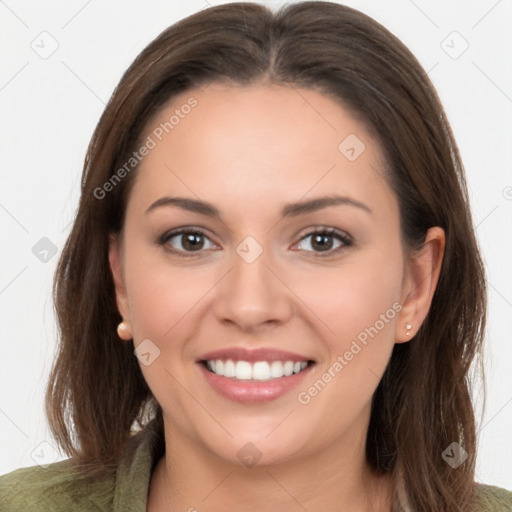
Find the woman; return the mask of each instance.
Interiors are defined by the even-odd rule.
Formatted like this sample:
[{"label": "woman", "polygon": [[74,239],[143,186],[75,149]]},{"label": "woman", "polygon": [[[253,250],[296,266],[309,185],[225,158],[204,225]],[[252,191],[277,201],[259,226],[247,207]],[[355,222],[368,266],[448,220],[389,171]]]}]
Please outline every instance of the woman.
[{"label": "woman", "polygon": [[23,468],[0,478],[4,510],[280,510],[429,511],[510,510],[512,492],[474,483],[476,440],[474,414],[466,376],[480,350],[485,322],[485,276],[472,225],[462,164],[446,117],[428,77],[411,53],[385,28],[356,10],[326,2],[305,2],[285,7],[276,14],[257,4],[229,4],[204,10],[168,28],[138,56],[117,87],[96,129],[87,154],[78,213],[57,269],[54,292],[62,340],[46,394],[47,417],[56,439],[71,458],[44,468]]}]

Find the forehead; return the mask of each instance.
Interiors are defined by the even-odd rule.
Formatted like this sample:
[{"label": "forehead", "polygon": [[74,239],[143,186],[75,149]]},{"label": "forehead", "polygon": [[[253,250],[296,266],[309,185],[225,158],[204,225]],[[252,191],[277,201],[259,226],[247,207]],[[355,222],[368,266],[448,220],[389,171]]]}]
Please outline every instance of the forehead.
[{"label": "forehead", "polygon": [[152,147],[140,162],[133,194],[147,203],[166,193],[174,192],[208,199],[219,204],[241,202],[247,206],[251,199],[268,204],[275,201],[280,204],[304,197],[336,192],[372,202],[378,200],[392,202],[394,198],[385,180],[382,156],[378,142],[370,136],[363,123],[354,118],[349,111],[331,97],[309,89],[271,85],[232,86],[214,82],[204,89],[192,89],[172,98],[147,123],[142,139]]}]

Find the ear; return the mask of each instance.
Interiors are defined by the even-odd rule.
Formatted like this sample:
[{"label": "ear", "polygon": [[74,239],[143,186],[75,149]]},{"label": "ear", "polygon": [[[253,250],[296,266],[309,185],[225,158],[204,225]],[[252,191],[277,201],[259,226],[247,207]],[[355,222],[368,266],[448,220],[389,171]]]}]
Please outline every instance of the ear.
[{"label": "ear", "polygon": [[[439,227],[432,227],[427,232],[424,244],[419,249],[412,252],[405,263],[406,267],[402,293],[402,308],[399,321],[395,335],[395,343],[401,343],[409,341],[418,331],[428,313],[438,281],[444,254],[445,242],[445,234],[443,229]],[[405,324],[411,324],[411,328],[407,329]],[[406,335],[409,330],[410,335]]]},{"label": "ear", "polygon": [[127,297],[122,265],[122,243],[120,237],[113,235],[109,235],[109,263],[113,278],[116,296],[116,302],[119,312],[122,317],[124,322],[130,322],[129,306]]}]

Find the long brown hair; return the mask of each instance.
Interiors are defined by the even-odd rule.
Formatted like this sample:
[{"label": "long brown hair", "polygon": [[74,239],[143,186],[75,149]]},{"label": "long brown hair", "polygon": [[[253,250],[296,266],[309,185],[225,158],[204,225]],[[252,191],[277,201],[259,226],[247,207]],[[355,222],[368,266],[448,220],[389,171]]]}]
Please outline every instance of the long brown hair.
[{"label": "long brown hair", "polygon": [[[174,95],[217,80],[245,86],[263,78],[275,83],[315,89],[335,98],[362,120],[383,146],[389,182],[399,201],[402,239],[409,249],[420,247],[430,226],[441,226],[446,232],[446,247],[438,284],[428,315],[412,342],[395,345],[389,364],[374,395],[366,448],[367,463],[377,472],[402,475],[407,500],[414,511],[471,510],[476,452],[475,418],[471,397],[470,367],[476,355],[483,376],[481,352],[485,322],[486,292],[484,270],[473,228],[464,172],[455,140],[440,101],[427,75],[411,52],[384,27],[359,11],[329,2],[304,2],[284,6],[277,13],[254,3],[233,3],[205,9],[174,24],[149,44],[129,67],[111,97],[90,142],[84,164],[80,202],[72,230],[62,252],[54,280],[54,300],[60,328],[59,354],[53,366],[46,394],[46,412],[52,432],[62,448],[80,464],[84,472],[115,467],[132,429],[143,428],[152,417],[162,426],[162,412],[146,384],[131,345],[120,341],[115,330],[120,321],[108,259],[108,236],[122,231],[126,205],[136,172],[136,167],[114,183],[111,178],[131,157],[150,117]],[[442,452],[455,441],[469,453],[467,459],[455,470],[443,460]],[[108,193],[97,192],[111,179]],[[398,495],[393,496],[398,510]]]}]

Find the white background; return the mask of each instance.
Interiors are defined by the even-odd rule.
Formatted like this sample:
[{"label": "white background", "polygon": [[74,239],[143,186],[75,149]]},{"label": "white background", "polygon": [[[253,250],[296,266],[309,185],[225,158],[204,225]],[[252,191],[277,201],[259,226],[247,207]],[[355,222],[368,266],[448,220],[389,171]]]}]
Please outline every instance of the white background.
[{"label": "white background", "polygon": [[[172,23],[203,8],[225,2],[187,1],[30,1],[0,0],[0,142],[1,146],[0,231],[1,238],[0,291],[0,454],[0,474],[35,464],[34,449],[43,456],[37,462],[50,462],[67,457],[52,450],[56,444],[50,435],[43,412],[43,396],[56,344],[56,330],[51,297],[51,280],[78,201],[82,166],[87,145],[105,104],[124,71],[146,45]],[[419,59],[436,86],[455,134],[467,173],[477,234],[487,267],[489,286],[489,313],[486,350],[488,399],[483,421],[479,421],[480,433],[477,480],[512,489],[512,337],[512,274],[510,266],[512,259],[512,57],[512,0],[451,1],[402,0],[368,1],[345,2],[375,18],[399,37]],[[42,237],[48,237],[59,251],[45,263],[39,260],[31,250]],[[58,43],[55,53],[43,60],[31,46],[50,48]],[[464,42],[451,32],[456,31],[470,44],[467,50],[456,59],[452,58]],[[283,2],[265,2],[273,8]]]}]

